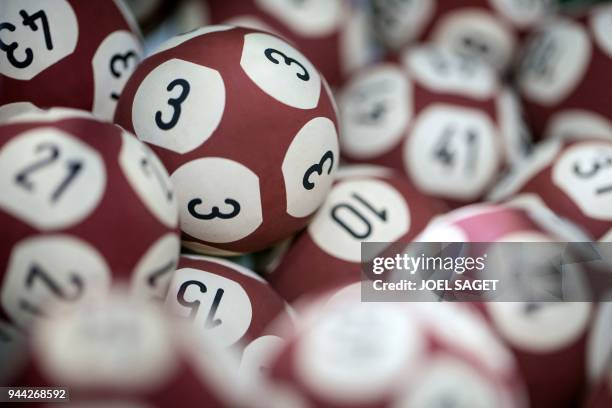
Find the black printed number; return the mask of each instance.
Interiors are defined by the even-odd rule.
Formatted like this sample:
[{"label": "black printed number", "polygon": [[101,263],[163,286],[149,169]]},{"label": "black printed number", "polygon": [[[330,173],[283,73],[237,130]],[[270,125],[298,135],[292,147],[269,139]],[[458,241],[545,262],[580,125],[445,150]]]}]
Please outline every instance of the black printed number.
[{"label": "black printed number", "polygon": [[327,174],[330,175],[334,164],[334,156],[332,151],[328,150],[322,157],[318,163],[314,164],[307,169],[304,175],[302,180],[303,186],[306,190],[311,190],[315,187],[315,183],[309,180],[313,174],[322,175],[324,171],[324,164],[329,161],[329,165],[327,170]]},{"label": "black printed number", "polygon": [[[124,54],[118,53],[114,54],[111,59],[109,64],[109,68],[111,75],[115,78],[121,78],[122,75],[130,70],[130,65],[135,65],[139,59],[135,51],[134,50],[130,50]],[[115,92],[111,92],[111,97],[114,101],[119,99],[119,94]],[[134,60],[134,64],[130,64],[130,60]]]},{"label": "black printed number", "polygon": [[458,72],[467,77],[471,77],[475,75],[475,70],[477,66],[475,60],[467,56],[459,54],[456,55],[457,59],[449,59],[438,51],[433,51],[429,56],[432,67],[439,75],[445,77],[450,76],[453,72]]},{"label": "black printed number", "polygon": [[[21,187],[31,192],[36,191],[36,184],[30,179],[34,174],[60,160],[61,152],[58,146],[52,143],[42,143],[36,146],[35,152],[39,155],[44,155],[42,158],[24,168],[15,175],[15,182]],[[68,187],[76,178],[83,168],[83,161],[75,160],[66,160],[65,164],[66,168],[66,175],[52,192],[49,200],[53,203],[57,202]]]},{"label": "black printed number", "polygon": [[[374,216],[383,222],[387,222],[387,209],[376,210],[373,205],[357,193],[352,193],[351,198],[355,199],[357,206],[350,203],[340,203],[331,208],[331,217],[338,225],[354,238],[362,240],[367,238],[371,235],[373,228],[368,216]],[[360,229],[356,228],[347,221],[351,218],[358,221],[364,227]],[[364,215],[364,210],[366,210]]]},{"label": "black printed number", "polygon": [[[81,297],[84,288],[84,284],[80,276],[75,273],[70,273],[69,278],[69,284],[73,289],[68,290],[60,285],[54,278],[37,263],[32,263],[25,280],[25,286],[29,291],[33,290],[34,285],[38,282],[57,298],[66,301],[76,301]],[[44,313],[36,306],[24,299],[20,299],[20,305],[21,309],[37,315],[44,315]]]},{"label": "black printed number", "polygon": [[176,261],[174,259],[169,261],[169,262],[154,270],[149,274],[147,278],[147,282],[149,286],[153,288],[157,286],[159,279],[163,276],[173,271]]},{"label": "black printed number", "polygon": [[[185,293],[190,286],[196,286],[202,294],[207,293],[208,289],[204,283],[194,280],[190,280],[182,283],[177,294],[177,300],[180,305],[190,309],[189,319],[194,319],[198,312],[201,304],[200,300],[189,301],[185,299]],[[214,295],[213,301],[205,322],[205,328],[210,329],[218,326],[222,324],[222,320],[215,317],[218,308],[222,299],[224,293],[224,289],[217,289]]]},{"label": "black printed number", "polygon": [[240,213],[241,207],[238,201],[230,198],[225,199],[224,202],[227,206],[232,208],[229,211],[223,212],[220,210],[218,206],[213,206],[209,213],[199,213],[196,208],[198,205],[202,204],[202,199],[195,198],[188,201],[188,212],[194,217],[201,220],[211,220],[216,218],[223,219],[230,219],[236,217]]},{"label": "black printed number", "polygon": [[[53,44],[46,13],[42,9],[30,15],[24,10],[20,10],[19,14],[22,18],[22,24],[24,27],[28,27],[33,31],[38,31],[41,26],[42,32],[47,50],[53,50]],[[32,64],[34,58],[34,54],[31,48],[27,47],[23,49],[23,58],[19,59],[16,55],[16,51],[20,44],[17,41],[7,44],[0,39],[0,49],[6,53],[8,62],[16,68],[22,69],[26,68]],[[0,33],[5,30],[12,32],[16,31],[16,26],[8,22],[0,23]],[[40,22],[40,26],[36,23],[38,19]]]},{"label": "black printed number", "polygon": [[[603,157],[597,158],[591,162],[591,163],[586,169],[577,162],[574,165],[573,171],[577,177],[584,179],[589,179],[596,176],[601,171],[605,169],[612,169],[612,156]],[[596,188],[595,193],[596,195],[600,195],[612,192],[612,184]]]},{"label": "black printed number", "polygon": [[293,64],[297,65],[302,71],[296,73],[297,78],[303,81],[308,81],[310,78],[309,72],[301,63],[294,59],[287,56],[281,52],[275,49],[271,48],[267,48],[264,52],[267,59],[273,63],[278,65],[281,62],[274,56],[276,55],[281,56],[285,65],[290,66]]},{"label": "black printed number", "polygon": [[[451,140],[458,134],[453,126],[448,126],[443,131],[434,149],[433,154],[434,158],[446,167],[455,168],[457,164],[456,159],[457,152],[451,148]],[[467,129],[463,134],[465,139],[466,151],[465,167],[464,170],[467,173],[473,173],[477,162],[478,154],[478,133],[472,129]]]},{"label": "black printed number", "polygon": [[155,115],[155,122],[158,127],[163,130],[170,130],[178,123],[182,110],[182,104],[186,99],[190,92],[190,85],[188,81],[182,78],[178,78],[169,83],[167,87],[167,91],[172,92],[176,87],[180,87],[180,94],[175,98],[169,98],[166,103],[173,108],[172,116],[169,121],[165,121],[162,117],[162,112],[158,110]]}]

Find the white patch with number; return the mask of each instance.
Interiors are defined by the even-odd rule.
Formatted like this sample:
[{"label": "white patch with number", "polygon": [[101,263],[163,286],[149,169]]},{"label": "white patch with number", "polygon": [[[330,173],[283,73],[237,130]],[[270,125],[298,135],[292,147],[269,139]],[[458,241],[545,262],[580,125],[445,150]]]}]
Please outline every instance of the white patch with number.
[{"label": "white patch with number", "polygon": [[403,55],[403,62],[419,84],[434,92],[451,93],[481,99],[486,99],[492,97],[497,88],[497,78],[495,72],[487,65],[477,59],[460,55],[449,50],[430,47],[420,47],[411,49]]},{"label": "white patch with number", "polygon": [[504,70],[511,62],[516,45],[516,40],[511,28],[500,19],[496,18],[489,12],[473,8],[464,8],[459,11],[448,13],[437,25],[432,37],[435,44],[459,53],[467,57],[478,58],[490,64],[498,70]]},{"label": "white patch with number", "polygon": [[92,111],[101,118],[112,121],[118,100],[127,81],[136,68],[143,57],[143,50],[139,38],[129,31],[122,30],[113,32],[104,39],[96,51],[92,60],[94,80],[94,95]]},{"label": "white patch with number", "polygon": [[258,33],[245,34],[240,64],[247,76],[262,90],[268,95],[282,103],[295,108],[304,109],[314,109],[318,104],[321,91],[321,79],[316,69],[306,57],[286,42],[270,34]]},{"label": "white patch with number", "polygon": [[166,300],[166,307],[175,314],[192,320],[194,327],[207,337],[212,337],[216,343],[225,346],[230,346],[236,343],[244,336],[251,324],[253,312],[251,301],[247,293],[239,283],[214,273],[192,268],[182,268],[175,272],[172,279]]},{"label": "white patch with number", "polygon": [[305,0],[297,1],[275,0],[255,0],[258,6],[266,12],[275,17],[292,30],[303,36],[310,37],[320,37],[332,34],[337,28],[343,20],[344,14],[343,2],[335,0]]},{"label": "white patch with number", "polygon": [[417,328],[403,309],[384,304],[358,303],[345,305],[327,312],[318,319],[314,326],[301,337],[296,350],[295,367],[297,374],[307,387],[325,399],[344,403],[349,402],[364,404],[368,401],[374,401],[392,391],[398,384],[399,380],[409,374],[410,363],[417,359],[424,346]]},{"label": "white patch with number", "polygon": [[247,167],[229,159],[217,157],[210,157],[195,160],[187,163],[178,168],[171,176],[178,194],[180,226],[183,231],[196,238],[213,243],[224,243],[236,241],[247,236],[257,229],[263,221],[262,208],[259,177]]},{"label": "white patch with number", "polygon": [[337,258],[350,262],[361,262],[361,242],[394,242],[409,231],[411,221],[409,207],[403,196],[392,187],[383,181],[364,178],[356,178],[343,181],[334,186],[324,204],[308,227],[308,232],[313,241],[325,252]]},{"label": "white patch with number", "polygon": [[517,76],[519,88],[525,98],[547,106],[552,106],[565,98],[572,92],[583,77],[591,59],[591,42],[585,30],[579,25],[569,20],[559,20],[548,25],[529,42],[526,53]]},{"label": "white patch with number", "polygon": [[147,75],[137,89],[132,106],[132,122],[137,136],[144,141],[178,153],[187,153],[202,145],[213,134],[220,122],[225,108],[225,88],[223,79],[217,70],[175,58],[160,64]]},{"label": "white patch with number", "polygon": [[608,56],[610,58],[612,58],[612,6],[607,5],[596,9],[591,16],[590,21],[591,28],[598,45]]},{"label": "white patch with number", "polygon": [[556,161],[552,170],[552,182],[566,193],[585,215],[597,219],[612,220],[612,144],[604,142],[583,142],[568,148]]},{"label": "white patch with number", "polygon": [[335,125],[329,118],[317,117],[306,123],[295,136],[286,153],[282,165],[282,171],[285,185],[287,204],[287,213],[294,217],[306,217],[316,210],[322,203],[329,191],[335,175],[339,160],[338,143]]},{"label": "white patch with number", "polygon": [[408,173],[417,186],[424,192],[451,199],[464,200],[474,200],[484,193],[496,176],[500,162],[500,138],[491,120],[482,112],[471,109],[439,104],[428,108],[420,114],[415,123],[407,142],[404,146],[403,158]]},{"label": "white patch with number", "polygon": [[339,99],[341,131],[341,144],[343,151],[352,156],[363,159],[375,157],[389,151],[397,145],[405,135],[408,124],[413,114],[412,97],[412,86],[406,74],[396,67],[391,65],[382,65],[354,79],[341,94]]},{"label": "white patch with number", "polygon": [[67,0],[58,0],[51,2],[42,2],[38,0],[2,0],[2,14],[0,18],[0,74],[19,80],[30,80],[43,71],[74,52],[77,44],[79,33],[77,18],[74,11]]},{"label": "white patch with number", "polygon": [[180,34],[176,36],[169,39],[160,45],[152,54],[153,55],[160,53],[167,50],[178,46],[194,38],[207,34],[217,32],[227,31],[234,28],[234,27],[227,25],[208,25],[186,33]]},{"label": "white patch with number", "polygon": [[436,0],[418,0],[406,1],[384,0],[374,0],[372,6],[376,14],[376,27],[383,35],[387,44],[396,49],[416,39],[423,31],[431,19],[436,9]]},{"label": "white patch with number", "polygon": [[530,0],[526,1],[522,0],[490,0],[491,4],[497,9],[499,13],[510,20],[515,25],[522,27],[527,27],[539,22],[553,11],[553,0]]},{"label": "white patch with number", "polygon": [[28,327],[34,319],[46,314],[48,305],[53,302],[60,302],[64,304],[73,304],[82,302],[91,297],[105,293],[110,285],[110,270],[102,256],[90,245],[76,238],[66,235],[42,235],[20,241],[13,249],[9,261],[6,274],[1,289],[0,299],[5,312],[22,328]]},{"label": "white patch with number", "polygon": [[68,133],[56,128],[40,127],[23,133],[15,137],[3,146],[0,153],[0,208],[35,227],[44,230],[66,228],[77,224],[90,215],[102,198],[106,185],[106,172],[103,159],[97,151]]},{"label": "white patch with number", "polygon": [[576,109],[570,109],[561,111],[554,114],[549,121],[545,134],[545,138],[559,137],[560,138],[570,138],[591,137],[606,138],[612,140],[612,122],[600,115],[589,111]]},{"label": "white patch with number", "polygon": [[507,407],[514,406],[513,402],[508,395],[503,395],[493,382],[489,380],[486,374],[480,373],[474,368],[470,367],[469,363],[449,357],[439,357],[427,363],[426,367],[419,371],[417,382],[406,388],[404,395],[392,408],[409,407],[433,407],[472,408]]},{"label": "white patch with number", "polygon": [[504,339],[519,349],[536,352],[545,352],[554,351],[566,346],[577,339],[586,331],[591,312],[591,304],[584,302],[545,302],[537,303],[515,302],[490,302],[488,306],[488,311],[496,328]]},{"label": "white patch with number", "polygon": [[127,132],[122,132],[122,144],[119,156],[119,163],[129,183],[145,206],[161,223],[170,228],[175,228],[178,222],[178,206],[175,192],[166,169],[152,150],[146,145]]},{"label": "white patch with number", "polygon": [[141,257],[132,274],[132,292],[137,296],[148,299],[151,298],[163,300],[166,296],[171,278],[177,266],[181,244],[178,234],[170,232],[166,234],[154,242],[147,250],[145,254]]},{"label": "white patch with number", "polygon": [[41,370],[47,378],[53,378],[61,384],[70,384],[76,388],[85,389],[113,389],[120,393],[156,390],[171,377],[178,365],[172,334],[158,308],[151,304],[141,303],[114,294],[97,302],[85,303],[82,307],[43,322],[33,334],[34,351]]}]

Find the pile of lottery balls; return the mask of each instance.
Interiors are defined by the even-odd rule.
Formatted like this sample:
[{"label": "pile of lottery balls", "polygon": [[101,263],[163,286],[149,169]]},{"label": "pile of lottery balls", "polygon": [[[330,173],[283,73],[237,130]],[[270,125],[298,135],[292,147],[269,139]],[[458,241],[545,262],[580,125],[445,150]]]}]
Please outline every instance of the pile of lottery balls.
[{"label": "pile of lottery balls", "polygon": [[71,403],[81,406],[196,407],[612,408],[612,307],[607,302],[361,302],[361,242],[501,242],[612,241],[612,5],[604,2],[563,7],[551,0],[184,0],[1,0],[0,11],[0,386],[67,387]]}]

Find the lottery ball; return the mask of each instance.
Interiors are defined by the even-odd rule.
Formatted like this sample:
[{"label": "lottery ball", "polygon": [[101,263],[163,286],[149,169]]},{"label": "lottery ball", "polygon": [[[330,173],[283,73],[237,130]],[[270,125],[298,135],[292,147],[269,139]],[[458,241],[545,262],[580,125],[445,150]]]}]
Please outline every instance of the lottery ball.
[{"label": "lottery ball", "polygon": [[87,112],[62,109],[52,109],[44,113],[25,115],[0,127],[0,221],[3,228],[3,238],[0,244],[0,313],[22,328],[28,326],[33,319],[46,313],[46,304],[53,301],[67,304],[76,303],[107,289],[114,277],[129,281],[135,293],[142,296],[164,298],[170,276],[177,262],[180,248],[177,203],[167,172],[156,156],[147,146],[119,127],[100,121]]},{"label": "lottery ball", "polygon": [[491,199],[519,201],[534,208],[542,208],[570,221],[580,227],[589,240],[611,241],[612,237],[612,142],[608,140],[591,138],[579,139],[552,139],[540,144],[533,154],[491,194]]},{"label": "lottery ball", "polygon": [[305,231],[298,236],[281,259],[279,265],[266,277],[272,286],[288,301],[293,302],[303,295],[317,293],[332,287],[354,282],[361,280],[362,242],[375,242],[382,243],[409,242],[423,230],[429,220],[445,208],[441,203],[423,196],[406,180],[389,169],[379,168],[373,169],[361,169],[344,171],[334,185],[327,199]]},{"label": "lottery ball", "polygon": [[350,162],[365,162],[390,166],[406,174],[423,193],[445,199],[453,206],[476,201],[484,195],[507,165],[524,154],[525,140],[520,118],[520,108],[515,96],[507,89],[502,88],[494,71],[484,64],[438,48],[423,46],[408,50],[399,57],[399,62],[389,61],[367,69],[353,78],[341,92],[338,99],[342,128],[340,144],[343,156]]},{"label": "lottery ball", "polygon": [[602,136],[612,139],[612,113],[609,108],[609,90],[612,86],[612,79],[609,74],[612,69],[612,5],[595,7],[577,18],[559,17],[544,25],[530,37],[525,54],[517,74],[517,84],[524,103],[526,117],[535,134],[539,137],[551,137],[585,135]]},{"label": "lottery ball", "polygon": [[249,373],[258,374],[263,363],[262,358],[266,353],[279,347],[283,340],[270,324],[275,319],[290,312],[285,302],[270,286],[264,279],[252,271],[230,261],[202,256],[189,256],[185,255],[180,258],[177,271],[173,274],[166,300],[166,308],[174,315],[189,319],[195,328],[205,337],[214,339],[216,343],[223,347],[232,347],[240,349],[242,354],[240,371],[245,375]]},{"label": "lottery ball", "polygon": [[208,2],[210,19],[212,24],[227,24],[248,27],[277,34],[295,45],[320,71],[332,86],[339,86],[349,73],[364,65],[372,59],[368,22],[366,14],[346,0],[311,0],[303,2],[290,2],[274,0],[216,0]]},{"label": "lottery ball", "polygon": [[[538,212],[531,212],[517,203],[517,206],[483,204],[469,206],[453,211],[434,220],[416,240],[439,242],[514,242],[523,245],[540,245],[530,251],[522,251],[520,246],[505,246],[507,250],[498,263],[492,264],[495,258],[492,244],[486,249],[488,270],[487,279],[499,279],[499,285],[518,285],[517,298],[506,298],[500,302],[481,302],[479,306],[494,330],[515,356],[528,389],[531,407],[571,407],[575,405],[583,386],[586,370],[586,344],[594,308],[589,302],[558,302],[550,301],[551,286],[540,286],[550,270],[548,254],[555,256],[553,241],[572,241],[574,230],[568,225],[560,225],[558,221],[542,218]],[[585,301],[588,296],[588,286],[575,276],[563,276],[563,282],[569,289],[561,295],[578,297]],[[533,301],[527,301],[525,297],[534,297]],[[540,287],[546,288],[543,292],[537,291]],[[581,272],[578,268],[569,273]],[[526,282],[525,287],[520,286],[521,282]]]},{"label": "lottery ball", "polygon": [[319,72],[298,50],[276,36],[252,30],[227,26],[209,26],[171,39],[141,64],[128,82],[118,106],[116,120],[120,125],[136,134],[139,139],[151,145],[169,171],[177,190],[181,228],[185,246],[195,251],[218,254],[235,254],[263,249],[303,228],[328,193],[339,160],[336,121],[332,99]]},{"label": "lottery ball", "polygon": [[171,407],[204,404],[208,407],[245,406],[232,358],[211,342],[204,342],[189,333],[186,328],[173,322],[154,305],[130,299],[123,293],[113,293],[95,301],[85,302],[83,306],[37,323],[31,335],[30,352],[19,373],[12,378],[10,385],[37,387],[64,387],[68,389],[71,403],[86,406],[144,406]]},{"label": "lottery ball", "polygon": [[514,0],[421,0],[400,2],[392,0],[373,0],[374,22],[380,37],[387,46],[395,49],[400,48],[414,41],[431,42],[466,55],[483,59],[499,70],[504,70],[510,67],[519,48],[520,41],[527,31],[541,22],[552,10],[552,1],[548,0],[522,1]]},{"label": "lottery ball", "polygon": [[40,107],[62,106],[87,110],[108,121],[112,120],[117,102],[127,80],[143,56],[142,42],[139,31],[130,13],[120,0],[111,0],[88,2],[76,0],[5,0],[2,5],[2,16],[0,20],[0,81],[2,85],[0,96],[0,106],[15,103],[31,103]]},{"label": "lottery ball", "polygon": [[322,302],[314,302],[303,311],[302,323],[281,351],[273,356],[268,376],[274,382],[290,389],[308,403],[303,406],[332,407],[440,407],[444,406],[471,407],[526,407],[521,381],[512,356],[496,338],[476,311],[464,304],[434,303],[361,303],[360,298],[360,284],[344,289]]}]

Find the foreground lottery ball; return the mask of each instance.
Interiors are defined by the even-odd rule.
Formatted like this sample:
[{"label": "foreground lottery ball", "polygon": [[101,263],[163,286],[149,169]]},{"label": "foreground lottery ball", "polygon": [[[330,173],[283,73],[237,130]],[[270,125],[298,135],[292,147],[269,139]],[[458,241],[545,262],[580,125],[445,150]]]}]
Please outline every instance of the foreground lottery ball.
[{"label": "foreground lottery ball", "polygon": [[313,0],[297,2],[272,0],[216,0],[208,2],[210,18],[213,24],[229,24],[253,28],[277,34],[294,44],[321,72],[332,86],[338,86],[346,78],[347,74],[371,60],[369,32],[365,13],[345,0]]},{"label": "foreground lottery ball", "polygon": [[352,171],[349,169],[338,178],[324,204],[306,230],[297,237],[283,256],[279,264],[267,277],[274,288],[287,300],[292,302],[301,296],[324,290],[331,287],[361,280],[362,242],[376,242],[381,243],[410,242],[427,224],[429,220],[445,208],[441,204],[420,194],[408,181],[387,168],[380,168]]},{"label": "foreground lottery ball", "polygon": [[520,380],[512,356],[494,336],[478,313],[465,305],[438,303],[361,303],[360,298],[360,285],[356,284],[336,293],[331,299],[311,305],[302,311],[303,322],[283,349],[273,357],[269,374],[270,379],[279,385],[288,388],[308,402],[308,406],[359,407],[508,407],[525,407]]},{"label": "foreground lottery ball", "polygon": [[143,52],[140,34],[130,14],[120,0],[110,0],[87,2],[76,0],[4,0],[2,4],[2,15],[0,19],[0,81],[2,85],[0,96],[0,105],[31,103],[40,107],[62,106],[88,110],[106,120],[112,120],[118,99],[127,80],[141,59]]},{"label": "foreground lottery ball", "polygon": [[283,239],[305,226],[328,192],[339,160],[336,123],[332,100],[318,71],[300,52],[278,37],[253,30],[223,26],[209,26],[170,40],[141,64],[126,86],[116,117],[117,122],[151,145],[167,168],[177,189],[181,228],[184,234],[184,245],[199,252],[223,254],[256,251]]},{"label": "foreground lottery ball", "polygon": [[255,374],[259,372],[263,356],[270,350],[276,349],[283,341],[278,333],[268,327],[273,320],[287,313],[289,309],[284,301],[262,277],[239,265],[226,260],[200,256],[182,256],[179,262],[178,269],[174,272],[166,300],[166,307],[172,314],[192,320],[194,328],[208,338],[212,338],[223,347],[233,347],[239,349],[242,354],[241,371]]},{"label": "foreground lottery ball", "polygon": [[0,223],[3,227],[3,238],[0,244],[0,310],[19,326],[25,327],[36,317],[46,314],[45,307],[48,302],[75,303],[106,290],[114,277],[130,281],[135,293],[148,297],[163,298],[178,258],[180,247],[176,198],[167,173],[157,157],[147,146],[119,127],[100,121],[87,112],[61,109],[53,109],[41,114],[22,115],[19,120],[0,126]]},{"label": "foreground lottery ball", "polygon": [[401,63],[389,62],[380,64],[364,71],[351,80],[339,95],[340,116],[342,125],[341,144],[343,156],[350,161],[367,162],[390,166],[405,173],[423,193],[445,199],[454,204],[474,202],[483,196],[509,162],[522,156],[525,146],[517,100],[510,91],[501,87],[494,71],[484,64],[441,49],[426,46],[410,49],[401,55]]},{"label": "foreground lottery ball", "polygon": [[519,89],[524,102],[525,112],[530,125],[538,137],[587,135],[612,137],[612,113],[609,107],[609,90],[612,86],[612,79],[609,74],[612,69],[612,6],[607,5],[593,8],[579,18],[558,18],[542,26],[530,39],[517,78]]},{"label": "foreground lottery ball", "polygon": [[184,327],[174,324],[154,305],[129,300],[124,294],[114,293],[110,296],[90,303],[39,323],[32,332],[30,356],[19,374],[12,378],[9,384],[15,386],[64,387],[69,390],[71,403],[95,406],[145,406],[168,407],[201,404],[208,407],[243,406],[232,359],[212,343],[196,342]]},{"label": "foreground lottery ball", "polygon": [[[560,302],[548,301],[541,292],[534,301],[513,301],[522,299],[508,299],[504,302],[485,302],[479,305],[492,326],[516,357],[520,370],[528,388],[531,406],[538,407],[570,407],[575,405],[583,386],[586,370],[586,344],[593,308],[589,302]],[[542,218],[539,212],[529,211],[520,206],[482,204],[469,206],[453,211],[440,217],[430,224],[417,240],[437,242],[493,242],[540,243],[542,254],[534,254],[546,258],[547,242],[574,240],[574,230],[569,226],[560,225],[561,221]],[[539,293],[536,290],[550,272],[550,264],[541,262],[533,257],[534,251],[519,254],[508,252],[493,269],[493,244],[487,250],[490,275],[483,277],[500,279],[501,285],[525,283],[519,294]],[[568,291],[585,299],[588,292],[584,282],[575,276],[563,280]],[[521,252],[520,244],[505,247]]]},{"label": "foreground lottery ball", "polygon": [[593,240],[608,241],[612,240],[612,142],[608,140],[587,138],[571,140],[552,139],[539,145],[534,152],[490,197],[496,200],[509,199],[526,203],[533,207],[548,209],[559,216],[573,222],[579,227]]},{"label": "foreground lottery ball", "polygon": [[373,0],[374,21],[377,29],[385,44],[396,49],[416,40],[431,42],[468,56],[481,58],[500,70],[506,70],[513,61],[521,38],[529,29],[537,25],[550,13],[552,0],[523,1],[515,0],[423,0],[401,2],[390,0]]}]

